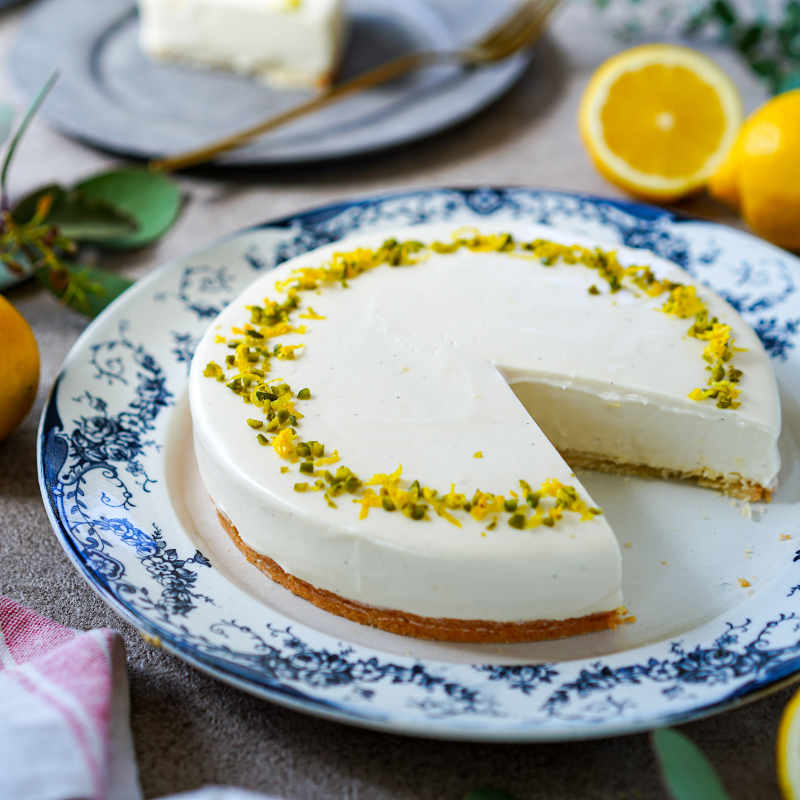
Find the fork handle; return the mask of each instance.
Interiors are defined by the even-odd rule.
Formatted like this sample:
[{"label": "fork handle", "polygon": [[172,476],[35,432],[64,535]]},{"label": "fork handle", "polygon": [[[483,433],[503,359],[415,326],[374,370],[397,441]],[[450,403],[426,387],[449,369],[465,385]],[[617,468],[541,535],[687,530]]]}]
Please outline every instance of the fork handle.
[{"label": "fork handle", "polygon": [[149,161],[149,170],[158,172],[175,171],[206,162],[227,151],[242,145],[262,134],[275,129],[307,114],[313,112],[356,92],[382,84],[425,65],[461,57],[459,53],[433,52],[417,52],[397,58],[333,87],[308,101],[209,145],[169,157]]}]

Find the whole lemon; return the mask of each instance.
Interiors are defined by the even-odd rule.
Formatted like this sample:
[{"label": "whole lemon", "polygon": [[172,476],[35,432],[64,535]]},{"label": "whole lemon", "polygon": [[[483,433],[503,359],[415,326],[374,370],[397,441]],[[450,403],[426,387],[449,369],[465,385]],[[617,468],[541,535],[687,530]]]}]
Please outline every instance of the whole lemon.
[{"label": "whole lemon", "polygon": [[32,406],[38,386],[40,366],[38,349],[32,330],[25,320],[4,297],[0,294],[0,441],[11,434],[19,425]]},{"label": "whole lemon", "polygon": [[737,140],[726,161],[710,181],[708,187],[711,195],[737,210],[755,232],[772,242],[788,249],[800,250],[800,88],[774,97],[751,115],[742,126]]}]

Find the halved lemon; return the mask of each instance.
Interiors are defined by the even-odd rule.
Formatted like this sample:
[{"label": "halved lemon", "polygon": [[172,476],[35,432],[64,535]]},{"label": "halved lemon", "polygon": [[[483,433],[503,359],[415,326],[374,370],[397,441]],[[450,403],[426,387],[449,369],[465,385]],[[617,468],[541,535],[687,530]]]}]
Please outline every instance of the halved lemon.
[{"label": "halved lemon", "polygon": [[657,202],[669,202],[699,190],[721,165],[735,141],[743,118],[743,107],[738,90],[726,73],[710,58],[689,48],[664,44],[653,44],[632,48],[609,59],[594,73],[583,95],[579,111],[579,127],[584,142],[597,168],[609,180],[637,197]]},{"label": "halved lemon", "polygon": [[784,711],[779,724],[777,740],[777,765],[778,781],[783,797],[787,800],[800,800],[800,690],[794,694]]}]

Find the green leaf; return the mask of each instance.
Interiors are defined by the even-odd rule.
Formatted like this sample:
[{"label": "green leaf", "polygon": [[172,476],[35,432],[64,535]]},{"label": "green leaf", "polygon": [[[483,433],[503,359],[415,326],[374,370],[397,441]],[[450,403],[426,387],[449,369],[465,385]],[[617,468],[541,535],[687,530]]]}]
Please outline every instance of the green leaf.
[{"label": "green leaf", "polygon": [[782,93],[796,89],[800,89],[800,70],[793,72],[783,78],[778,85],[776,94]]},{"label": "green leaf", "polygon": [[42,197],[48,194],[54,194],[54,205],[66,194],[66,190],[55,184],[51,184],[36,190],[19,201],[12,209],[11,215],[16,222],[20,224],[25,224],[31,221],[35,213],[38,200]]},{"label": "green leaf", "polygon": [[752,70],[761,76],[769,78],[778,74],[779,68],[779,64],[774,59],[764,58],[751,63]]},{"label": "green leaf", "polygon": [[2,144],[9,136],[14,115],[14,111],[12,107],[4,104],[5,105],[0,105],[0,144]]},{"label": "green leaf", "polygon": [[667,728],[653,731],[651,741],[668,792],[674,800],[731,800],[720,779],[710,762],[698,747],[686,736],[674,729]]},{"label": "green leaf", "polygon": [[[71,292],[66,304],[76,310],[92,318],[96,317],[114,300],[133,284],[131,280],[107,271],[92,267],[71,264],[64,265],[78,291]],[[65,297],[65,285],[54,285],[52,274],[48,268],[39,268],[35,274],[37,281],[61,300]]]},{"label": "green leaf", "polygon": [[54,198],[53,204],[45,222],[58,226],[61,235],[79,241],[103,244],[107,241],[130,235],[135,235],[138,230],[136,221],[131,215],[99,198],[92,197],[78,190],[68,191],[57,185],[51,185],[36,191],[21,200],[12,211],[12,216],[19,224],[24,224],[32,219],[39,199],[46,194],[52,194]]},{"label": "green leaf", "polygon": [[60,74],[57,70],[47,81],[34,99],[10,144],[3,163],[2,170],[0,173],[0,197],[5,202],[8,195],[6,188],[8,171],[15,152],[21,138],[36,113],[46,98],[56,81],[58,80]]},{"label": "green leaf", "polygon": [[763,27],[759,24],[754,24],[745,29],[737,39],[737,46],[740,52],[746,53],[754,48],[761,40],[763,33]]},{"label": "green leaf", "polygon": [[717,18],[726,26],[732,26],[736,21],[736,15],[734,10],[730,4],[724,0],[715,0],[711,7]]},{"label": "green leaf", "polygon": [[516,800],[510,795],[502,790],[486,787],[471,792],[467,794],[464,800]]},{"label": "green leaf", "polygon": [[158,239],[172,226],[180,211],[182,199],[181,192],[172,180],[165,175],[144,170],[120,170],[97,175],[77,185],[76,189],[85,195],[102,200],[127,213],[137,222],[138,226],[135,233],[103,242],[103,246],[116,249],[126,249],[144,246]]}]

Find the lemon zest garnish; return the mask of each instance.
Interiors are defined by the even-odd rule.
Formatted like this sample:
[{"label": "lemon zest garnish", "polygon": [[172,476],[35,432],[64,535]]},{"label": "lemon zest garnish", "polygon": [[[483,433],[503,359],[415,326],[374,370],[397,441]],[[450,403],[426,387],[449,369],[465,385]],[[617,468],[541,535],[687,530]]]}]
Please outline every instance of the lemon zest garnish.
[{"label": "lemon zest garnish", "polygon": [[688,286],[680,285],[671,290],[669,297],[661,309],[664,313],[676,316],[682,319],[687,319],[707,310],[707,308],[701,299],[697,295],[696,290],[694,286]]},{"label": "lemon zest garnish", "polygon": [[[660,311],[684,319],[696,317],[688,335],[708,342],[702,357],[713,366],[708,389],[696,389],[689,395],[692,400],[717,399],[719,407],[739,407],[737,382],[741,372],[730,367],[726,380],[724,366],[740,348],[734,348],[731,327],[708,317],[708,310],[694,287],[657,279],[649,267],[637,265],[625,267],[619,263],[616,253],[542,240],[517,243],[509,233],[482,235],[474,228],[458,230],[450,243],[434,242],[427,246],[419,242],[388,240],[377,250],[359,248],[350,252],[335,251],[330,261],[317,268],[305,267],[293,270],[288,279],[276,284],[276,288],[287,295],[282,304],[265,297],[263,306],[247,306],[251,314],[250,324],[231,331],[244,339],[230,342],[218,334],[216,343],[228,343],[235,352],[226,358],[226,366],[237,371],[232,379],[225,378],[225,370],[211,361],[203,374],[224,382],[246,402],[263,409],[269,421],[265,431],[276,435],[270,444],[281,457],[295,463],[300,459],[295,441],[297,434],[289,425],[304,417],[295,408],[292,390],[279,378],[267,379],[271,358],[291,360],[303,345],[276,344],[270,351],[265,344],[268,339],[307,332],[304,326],[292,326],[289,316],[299,308],[298,291],[319,290],[320,284],[340,283],[347,288],[347,281],[384,263],[392,267],[416,265],[432,253],[449,254],[465,248],[473,252],[496,252],[539,261],[546,268],[559,260],[592,268],[606,281],[612,294],[624,288],[634,292],[638,289],[653,297],[670,292]],[[327,469],[313,487],[314,492],[324,490],[327,503],[336,508],[332,499],[344,491],[363,494],[353,501],[362,504],[360,519],[365,519],[371,507],[382,507],[389,512],[398,511],[415,520],[428,519],[428,508],[459,528],[462,524],[450,511],[465,511],[478,521],[494,516],[487,530],[495,529],[499,512],[510,513],[509,525],[520,530],[555,525],[566,511],[580,514],[581,520],[589,520],[603,511],[588,507],[573,487],[548,478],[537,493],[522,479],[524,504],[516,492],[510,491],[511,499],[478,490],[470,501],[451,484],[450,492],[440,496],[436,490],[414,482],[409,489],[401,489],[402,464],[391,474],[377,473],[363,484],[349,468],[341,466],[334,477]],[[336,449],[331,456],[316,458],[315,468],[336,463],[341,459]],[[307,319],[326,319],[311,308],[299,317]],[[601,294],[594,284],[589,290],[591,294]],[[269,441],[259,433],[259,442],[266,445]],[[539,500],[548,498],[546,509]],[[308,458],[308,445],[301,449]],[[381,486],[377,494],[370,486]],[[483,458],[481,450],[473,458]]]},{"label": "lemon zest garnish", "polygon": [[396,471],[390,474],[383,474],[379,473],[374,475],[370,480],[365,483],[366,486],[379,485],[383,485],[384,487],[397,486],[402,474],[402,465],[399,465]]},{"label": "lemon zest garnish", "polygon": [[340,459],[338,451],[334,450],[334,451],[330,456],[318,459],[314,461],[315,466],[323,466],[332,464],[337,463]]},{"label": "lemon zest garnish", "polygon": [[285,428],[278,433],[272,441],[272,446],[276,453],[282,458],[290,461],[295,464],[299,459],[294,442],[297,436],[291,428]]}]

